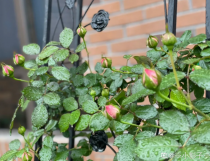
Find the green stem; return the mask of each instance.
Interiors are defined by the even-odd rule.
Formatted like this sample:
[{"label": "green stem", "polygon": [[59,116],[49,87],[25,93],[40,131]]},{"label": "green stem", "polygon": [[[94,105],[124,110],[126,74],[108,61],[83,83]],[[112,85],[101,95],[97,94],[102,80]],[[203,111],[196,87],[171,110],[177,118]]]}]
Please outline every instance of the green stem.
[{"label": "green stem", "polygon": [[87,52],[88,60],[88,64],[90,72],[92,73],[91,67],[90,66],[89,57],[89,53],[87,48],[85,39],[83,38],[82,38],[84,43],[86,52]]},{"label": "green stem", "polygon": [[173,70],[173,71],[175,78],[178,90],[179,88],[180,90],[180,85],[177,74],[174,63],[173,58],[173,54],[172,50],[169,50],[169,54],[171,63]]},{"label": "green stem", "polygon": [[29,81],[20,79],[14,78],[13,79],[18,81],[25,82],[29,83]]},{"label": "green stem", "polygon": [[126,74],[134,74],[130,72],[125,72],[111,68],[112,71],[121,73]]},{"label": "green stem", "polygon": [[169,98],[168,97],[164,95],[158,90],[157,93],[158,95],[169,102],[175,103],[175,104],[189,108],[190,108],[190,106],[179,102]]},{"label": "green stem", "polygon": [[209,116],[205,114],[194,106],[192,106],[192,109],[198,113],[200,115],[204,117],[208,120],[210,120],[210,117]]},{"label": "green stem", "polygon": [[28,70],[36,71],[36,69],[32,69],[24,67],[27,71]]},{"label": "green stem", "polygon": [[24,136],[23,137],[25,141],[29,146],[29,147],[34,153],[37,157],[38,158],[39,158],[38,154],[33,150],[33,148],[30,143],[26,140]]},{"label": "green stem", "polygon": [[122,121],[121,119],[120,121],[121,123],[126,124],[133,126],[135,126],[139,128],[150,127],[154,127],[163,129],[162,128],[162,127],[156,125],[150,124],[146,124],[148,125],[141,126],[134,124]]}]

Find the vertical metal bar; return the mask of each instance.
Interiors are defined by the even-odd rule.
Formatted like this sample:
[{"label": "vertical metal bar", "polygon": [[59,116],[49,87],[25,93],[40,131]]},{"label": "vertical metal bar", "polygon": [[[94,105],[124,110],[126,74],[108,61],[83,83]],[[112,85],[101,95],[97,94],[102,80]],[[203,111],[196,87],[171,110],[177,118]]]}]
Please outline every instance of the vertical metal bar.
[{"label": "vertical metal bar", "polygon": [[[45,46],[50,40],[50,34],[51,18],[52,2],[52,0],[46,0],[45,3],[45,12],[46,10],[45,17],[45,27],[43,39],[43,46]],[[38,148],[41,149],[42,145],[42,136],[41,136],[35,145],[35,150],[36,152]],[[34,161],[39,161],[39,160],[35,155],[35,157]]]},{"label": "vertical metal bar", "polygon": [[176,28],[177,14],[177,0],[169,0],[169,4],[168,15],[168,23],[169,31],[173,33],[175,36],[176,34]]},{"label": "vertical metal bar", "polygon": [[[206,32],[207,40],[210,40],[210,1],[208,0],[206,0]],[[210,98],[210,91],[206,91],[206,97],[209,98]]]},{"label": "vertical metal bar", "polygon": [[[69,149],[70,149],[74,148],[75,140],[74,138],[75,134],[74,128],[75,127],[71,126],[69,128],[69,135],[70,133],[69,142]],[[78,2],[76,10],[78,11],[77,14],[79,14],[77,20],[75,20],[75,23],[78,23],[82,16],[82,12],[83,0],[77,0],[77,4]],[[80,43],[80,38],[77,34],[76,45],[77,47]],[[73,65],[76,67],[78,67],[80,62],[80,60],[76,62]],[[71,150],[69,153],[69,161],[72,161],[71,154]],[[75,14],[74,13],[73,10],[73,8],[71,13]],[[78,53],[78,54],[80,58],[80,53]],[[74,16],[76,17],[76,15],[73,15]],[[75,5],[74,8],[75,10]]]}]

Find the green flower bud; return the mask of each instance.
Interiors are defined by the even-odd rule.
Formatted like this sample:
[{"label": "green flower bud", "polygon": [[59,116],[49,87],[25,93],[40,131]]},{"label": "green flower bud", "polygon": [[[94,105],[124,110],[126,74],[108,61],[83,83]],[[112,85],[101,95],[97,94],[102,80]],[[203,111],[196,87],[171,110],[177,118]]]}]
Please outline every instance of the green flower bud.
[{"label": "green flower bud", "polygon": [[25,58],[23,55],[19,54],[15,54],[13,58],[14,64],[17,65],[24,66]]},{"label": "green flower bud", "polygon": [[96,91],[91,89],[92,90],[88,93],[92,96],[95,97],[96,95]]},{"label": "green flower bud", "polygon": [[101,63],[102,67],[105,68],[111,68],[112,64],[112,60],[108,58],[102,58]]},{"label": "green flower bud", "polygon": [[24,126],[20,126],[18,129],[18,133],[23,136],[24,136],[26,130]]},{"label": "green flower bud", "polygon": [[77,34],[82,38],[84,38],[87,32],[87,30],[83,27],[82,26],[77,29]]},{"label": "green flower bud", "polygon": [[149,38],[147,40],[147,46],[150,48],[156,48],[158,44],[158,38],[154,36],[149,36]]},{"label": "green flower bud", "polygon": [[0,64],[2,65],[2,72],[3,76],[7,76],[13,78],[14,76],[14,68],[12,66],[4,64]]},{"label": "green flower bud", "polygon": [[197,70],[198,70],[202,69],[201,66],[197,65],[193,65],[192,70],[192,71]]},{"label": "green flower bud", "polygon": [[166,34],[162,35],[162,40],[161,40],[163,44],[167,46],[169,50],[172,50],[174,46],[174,45],[177,41],[177,40],[174,34],[169,32],[170,33],[164,33]]},{"label": "green flower bud", "polygon": [[160,85],[162,78],[160,72],[156,70],[150,69],[145,68],[143,72],[142,79],[142,84],[143,84],[145,88],[153,90],[158,89],[156,88]]},{"label": "green flower bud", "polygon": [[105,97],[108,97],[109,95],[109,89],[103,89],[101,95]]}]

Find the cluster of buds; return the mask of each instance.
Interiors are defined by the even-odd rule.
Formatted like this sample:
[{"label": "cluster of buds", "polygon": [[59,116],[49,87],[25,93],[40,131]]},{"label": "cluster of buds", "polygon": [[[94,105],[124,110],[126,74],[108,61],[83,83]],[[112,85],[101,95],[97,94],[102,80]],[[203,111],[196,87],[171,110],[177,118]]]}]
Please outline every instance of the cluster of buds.
[{"label": "cluster of buds", "polygon": [[142,79],[142,84],[143,84],[145,88],[153,90],[156,90],[157,88],[160,84],[162,79],[161,74],[159,71],[153,69],[149,69],[145,68],[143,72]]},{"label": "cluster of buds", "polygon": [[80,26],[77,30],[77,34],[82,38],[84,38],[87,32],[87,30],[82,26]]},{"label": "cluster of buds", "polygon": [[19,54],[15,54],[13,58],[14,63],[15,65],[19,65],[23,67],[24,66],[25,58],[23,55]]},{"label": "cluster of buds", "polygon": [[174,45],[177,41],[177,40],[174,34],[169,32],[165,33],[163,36],[162,34],[162,39],[161,40],[164,45],[166,45],[169,50],[172,50],[174,46]]},{"label": "cluster of buds", "polygon": [[101,61],[101,66],[104,68],[111,68],[112,64],[112,60],[108,58],[104,57],[103,57]]},{"label": "cluster of buds", "polygon": [[151,36],[151,34],[147,40],[147,46],[150,48],[154,48],[155,49],[157,47],[158,43],[158,38],[154,36]]},{"label": "cluster of buds", "polygon": [[114,120],[119,120],[120,118],[120,108],[116,105],[106,105],[105,108],[105,114],[109,120],[116,119]]}]

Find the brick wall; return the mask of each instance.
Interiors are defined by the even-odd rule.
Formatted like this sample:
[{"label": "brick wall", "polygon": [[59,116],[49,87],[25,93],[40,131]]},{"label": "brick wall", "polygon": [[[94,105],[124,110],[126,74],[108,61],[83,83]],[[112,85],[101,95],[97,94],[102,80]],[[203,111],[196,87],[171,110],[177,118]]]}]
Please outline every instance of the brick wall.
[{"label": "brick wall", "polygon": [[[97,0],[92,6],[88,12],[84,20],[84,25],[91,22],[91,19],[94,13],[97,13],[98,10],[103,9],[110,13],[110,21],[107,28],[103,32],[99,33],[93,30],[90,26],[87,27],[88,31],[86,38],[88,47],[90,52],[90,62],[93,70],[95,64],[100,61],[102,55],[112,58],[114,66],[119,67],[125,65],[126,61],[121,57],[126,54],[139,55],[145,55],[147,50],[146,45],[146,40],[149,34],[156,35],[160,35],[164,33],[165,26],[164,25],[164,7],[163,0]],[[205,33],[205,0],[179,0],[178,3],[177,31],[178,33],[187,30],[192,30],[193,34],[196,35],[201,33]],[[83,11],[85,11],[88,4],[92,0],[84,0],[84,5]],[[83,61],[87,59],[87,55],[85,51],[83,51],[82,54]],[[129,64],[130,65],[134,64],[136,61],[131,60]]]}]

